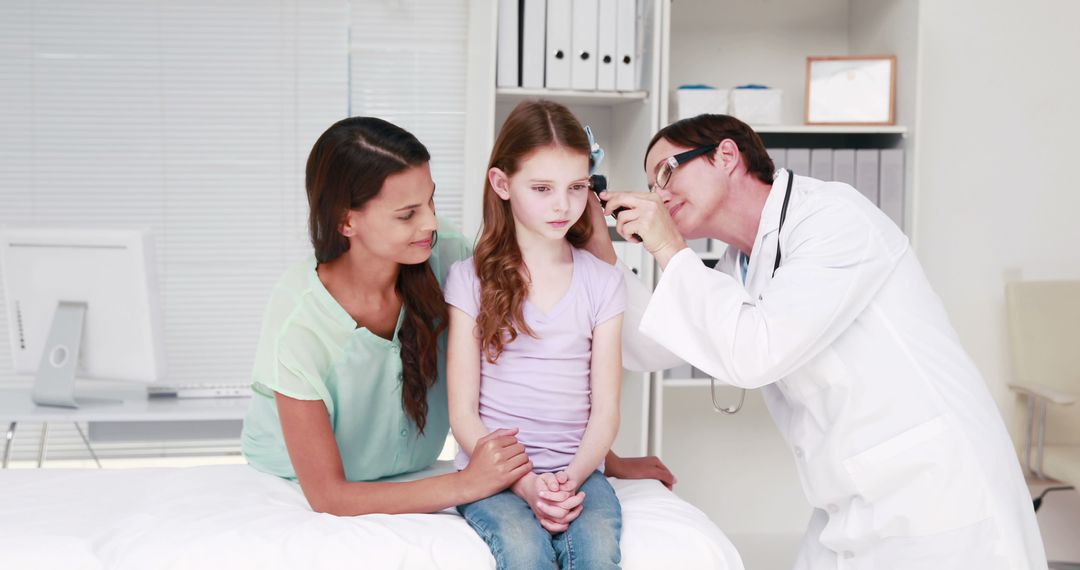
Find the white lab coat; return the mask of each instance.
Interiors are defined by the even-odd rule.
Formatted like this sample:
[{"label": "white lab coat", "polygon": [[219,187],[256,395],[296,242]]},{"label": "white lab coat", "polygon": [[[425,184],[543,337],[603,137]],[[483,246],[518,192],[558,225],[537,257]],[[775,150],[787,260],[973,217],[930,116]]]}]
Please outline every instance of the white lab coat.
[{"label": "white lab coat", "polygon": [[931,288],[903,233],[879,210],[849,185],[796,176],[781,238],[782,264],[772,278],[780,214],[788,173],[779,174],[764,207],[744,286],[733,247],[713,271],[688,248],[672,257],[641,319],[639,330],[697,368],[732,386],[761,389],[769,410],[792,451],[808,501],[815,509],[795,568],[802,569],[1045,569],[1047,563],[1029,495],[1008,433],[982,378],[959,342],[940,301]]}]

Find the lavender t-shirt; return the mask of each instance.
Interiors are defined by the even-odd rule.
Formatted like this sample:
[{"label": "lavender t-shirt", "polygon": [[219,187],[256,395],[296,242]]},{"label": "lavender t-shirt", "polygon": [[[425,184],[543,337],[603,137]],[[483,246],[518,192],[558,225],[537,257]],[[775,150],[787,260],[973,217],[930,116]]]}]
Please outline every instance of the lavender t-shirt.
[{"label": "lavender t-shirt", "polygon": [[[583,250],[573,248],[573,266],[571,282],[565,295],[546,314],[526,300],[523,310],[525,321],[537,337],[521,334],[506,347],[494,365],[481,356],[479,407],[480,419],[489,431],[501,428],[519,428],[518,439],[525,447],[537,473],[565,470],[577,451],[590,416],[591,404],[590,373],[593,328],[625,311],[625,285],[621,271]],[[446,302],[476,319],[478,312],[480,287],[472,257],[453,264],[444,288]],[[454,462],[459,470],[468,465],[468,456],[460,450]]]}]

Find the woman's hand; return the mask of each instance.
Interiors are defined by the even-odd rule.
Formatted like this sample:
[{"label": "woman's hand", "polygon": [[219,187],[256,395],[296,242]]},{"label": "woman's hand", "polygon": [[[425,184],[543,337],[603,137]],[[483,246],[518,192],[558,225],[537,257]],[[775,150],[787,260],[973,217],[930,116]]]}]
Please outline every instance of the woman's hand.
[{"label": "woman's hand", "polygon": [[655,193],[633,192],[602,192],[600,198],[607,201],[605,209],[609,214],[619,208],[627,208],[617,218],[616,231],[628,241],[637,242],[634,236],[638,236],[648,252],[654,256],[663,269],[674,254],[688,246],[676,226],[660,196]]},{"label": "woman's hand", "polygon": [[462,473],[479,499],[488,497],[506,489],[531,471],[532,464],[525,452],[525,448],[516,438],[517,428],[496,430],[478,439],[468,464]]},{"label": "woman's hand", "polygon": [[605,475],[621,479],[657,479],[668,488],[672,489],[677,480],[664,463],[658,458],[654,456],[631,458],[621,458],[612,453],[606,458],[605,467]]}]

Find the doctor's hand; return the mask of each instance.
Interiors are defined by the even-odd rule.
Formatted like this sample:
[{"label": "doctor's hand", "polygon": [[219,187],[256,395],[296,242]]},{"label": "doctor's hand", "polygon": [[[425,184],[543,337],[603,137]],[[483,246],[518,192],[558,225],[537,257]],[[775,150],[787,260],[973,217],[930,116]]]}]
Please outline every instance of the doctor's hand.
[{"label": "doctor's hand", "polygon": [[638,236],[648,252],[653,255],[663,268],[675,253],[687,247],[686,242],[678,230],[659,194],[639,192],[604,192],[599,196],[607,202],[605,210],[609,214],[620,208],[627,208],[618,216],[616,230],[626,241],[637,242],[634,236]]}]

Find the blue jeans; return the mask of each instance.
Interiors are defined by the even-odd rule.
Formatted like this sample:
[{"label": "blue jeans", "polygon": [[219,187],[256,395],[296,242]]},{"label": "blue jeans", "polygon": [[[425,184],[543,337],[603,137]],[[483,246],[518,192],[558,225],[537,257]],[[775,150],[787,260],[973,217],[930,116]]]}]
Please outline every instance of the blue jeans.
[{"label": "blue jeans", "polygon": [[588,477],[580,489],[586,495],[580,516],[571,522],[567,531],[553,535],[541,526],[527,503],[509,490],[475,502],[456,507],[471,526],[489,546],[499,570],[508,569],[519,570],[562,568],[566,570],[579,569],[618,569],[620,560],[621,506],[611,485],[600,472],[596,471]]}]

